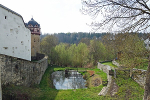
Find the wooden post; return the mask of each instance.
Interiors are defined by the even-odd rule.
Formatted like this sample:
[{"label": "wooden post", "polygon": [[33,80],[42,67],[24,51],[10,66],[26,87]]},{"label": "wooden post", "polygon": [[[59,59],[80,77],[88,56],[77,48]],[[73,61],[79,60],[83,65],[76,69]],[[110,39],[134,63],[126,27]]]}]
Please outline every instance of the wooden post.
[{"label": "wooden post", "polygon": [[116,71],[114,67],[114,77],[116,80]]}]

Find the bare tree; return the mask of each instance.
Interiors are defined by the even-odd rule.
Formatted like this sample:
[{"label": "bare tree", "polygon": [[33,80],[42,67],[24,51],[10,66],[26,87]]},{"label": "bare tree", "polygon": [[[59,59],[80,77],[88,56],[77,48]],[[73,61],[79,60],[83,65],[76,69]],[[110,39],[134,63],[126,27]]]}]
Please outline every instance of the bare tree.
[{"label": "bare tree", "polygon": [[[110,32],[110,31],[129,32],[146,32],[149,30],[150,24],[149,25],[150,19],[150,1],[148,0],[82,0],[82,4],[83,4],[82,8],[82,12],[91,16],[98,17],[96,16],[101,15],[103,16],[101,20],[99,22],[95,22],[91,23],[91,26],[94,26],[93,30],[97,30],[101,29],[106,30]],[[150,100],[150,56],[149,59],[149,63],[147,71],[147,75],[146,79],[144,96],[143,100]]]},{"label": "bare tree", "polygon": [[107,30],[108,28],[110,32],[111,31],[114,29],[115,29],[114,31],[124,32],[135,31],[145,31],[149,28],[150,10],[149,5],[148,7],[149,2],[148,1],[150,0],[82,0],[82,4],[83,4],[82,8],[82,12],[91,16],[97,17],[98,15],[102,15],[103,17],[101,21],[99,22],[93,22],[91,25],[95,27],[92,29],[96,30],[101,29],[101,28]]}]

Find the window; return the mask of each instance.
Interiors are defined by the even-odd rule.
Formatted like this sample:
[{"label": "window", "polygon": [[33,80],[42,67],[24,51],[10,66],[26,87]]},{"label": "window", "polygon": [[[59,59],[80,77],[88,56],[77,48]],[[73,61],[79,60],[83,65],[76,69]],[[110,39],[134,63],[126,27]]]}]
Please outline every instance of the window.
[{"label": "window", "polygon": [[4,49],[8,49],[8,47],[3,47]]},{"label": "window", "polygon": [[23,45],[23,41],[21,41],[21,45]]},{"label": "window", "polygon": [[5,20],[7,17],[8,16],[5,16]]},{"label": "window", "polygon": [[10,29],[10,33],[13,33],[13,29]]}]

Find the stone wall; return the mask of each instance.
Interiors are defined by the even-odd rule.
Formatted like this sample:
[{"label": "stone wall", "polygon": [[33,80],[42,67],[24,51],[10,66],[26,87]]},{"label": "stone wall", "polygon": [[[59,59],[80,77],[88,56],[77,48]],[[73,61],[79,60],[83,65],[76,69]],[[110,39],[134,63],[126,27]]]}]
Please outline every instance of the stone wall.
[{"label": "stone wall", "polygon": [[132,79],[138,83],[139,85],[144,86],[145,86],[146,78],[146,72],[148,71],[141,69],[137,69],[133,68],[133,74]]},{"label": "stone wall", "polygon": [[107,77],[108,83],[106,87],[103,87],[103,88],[98,95],[101,95],[105,96],[108,92],[110,88],[112,81],[112,76],[109,75],[109,71],[114,68],[110,67],[112,66],[104,65],[98,62],[98,64],[97,68],[101,70],[107,74]]},{"label": "stone wall", "polygon": [[[143,86],[145,85],[146,77],[146,70],[133,68],[133,74],[132,79],[140,85]],[[117,66],[118,66],[119,69],[121,66],[121,65],[114,60],[113,59],[112,63]]]},{"label": "stone wall", "polygon": [[14,83],[12,84],[19,85],[30,86],[34,84],[39,84],[44,73],[48,66],[47,57],[45,57],[41,60],[32,62],[30,61],[20,59],[4,55],[0,55],[0,59],[1,75],[1,81],[2,85],[5,84],[3,85]]}]

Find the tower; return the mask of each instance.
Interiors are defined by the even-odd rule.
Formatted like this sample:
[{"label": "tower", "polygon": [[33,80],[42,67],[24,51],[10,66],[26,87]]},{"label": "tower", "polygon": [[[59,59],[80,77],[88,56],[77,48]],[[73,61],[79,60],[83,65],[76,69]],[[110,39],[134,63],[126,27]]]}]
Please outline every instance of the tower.
[{"label": "tower", "polygon": [[31,33],[31,59],[33,60],[37,58],[38,53],[40,53],[40,31],[41,27],[40,29],[40,24],[38,24],[32,17],[31,20],[26,24],[29,29],[30,29]]}]

